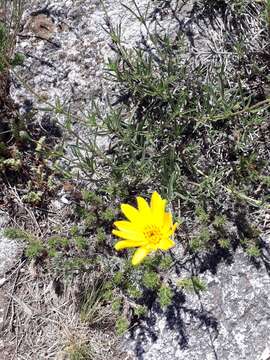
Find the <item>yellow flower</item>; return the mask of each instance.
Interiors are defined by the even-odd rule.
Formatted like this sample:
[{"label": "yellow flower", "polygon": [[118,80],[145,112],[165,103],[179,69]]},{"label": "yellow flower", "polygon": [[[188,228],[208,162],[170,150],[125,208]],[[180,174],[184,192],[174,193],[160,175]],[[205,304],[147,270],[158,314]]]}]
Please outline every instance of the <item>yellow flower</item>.
[{"label": "yellow flower", "polygon": [[138,247],[133,256],[132,260],[132,264],[135,265],[139,264],[150,252],[158,250],[167,250],[171,248],[175,245],[174,241],[170,238],[173,234],[177,226],[177,223],[173,224],[172,215],[171,213],[165,211],[166,201],[156,192],[154,192],[151,197],[150,206],[144,198],[140,197],[136,197],[138,209],[128,204],[121,204],[121,210],[129,221],[117,221],[113,224],[118,228],[112,231],[113,234],[123,239],[115,244],[115,250],[121,250],[127,248]]}]

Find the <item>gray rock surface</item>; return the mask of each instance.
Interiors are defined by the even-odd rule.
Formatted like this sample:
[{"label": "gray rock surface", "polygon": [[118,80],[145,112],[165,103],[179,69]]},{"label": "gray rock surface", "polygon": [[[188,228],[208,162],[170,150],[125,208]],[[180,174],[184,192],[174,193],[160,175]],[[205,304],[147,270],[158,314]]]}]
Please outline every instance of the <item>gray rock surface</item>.
[{"label": "gray rock surface", "polygon": [[203,359],[212,360],[259,360],[269,354],[270,336],[270,307],[269,298],[270,290],[269,265],[261,263],[254,265],[243,251],[237,251],[231,263],[220,262],[214,275],[209,269],[199,277],[208,285],[208,290],[200,295],[179,292],[175,298],[174,303],[165,313],[157,313],[155,307],[147,322],[135,331],[131,343],[138,359],[151,360],[157,359],[168,360],[199,360]]},{"label": "gray rock surface", "polygon": [[1,231],[2,228],[7,225],[8,221],[8,217],[5,213],[0,211],[0,283],[1,285],[1,280],[3,280],[5,274],[15,265],[19,258],[22,252],[22,242],[21,244],[14,240],[9,239],[4,236],[3,235]]},{"label": "gray rock surface", "polygon": [[[77,110],[77,115],[81,116],[81,111],[86,112],[90,107],[92,99],[104,102],[108,93],[108,86],[104,86],[104,82],[102,77],[104,73],[105,61],[112,53],[109,47],[109,36],[104,29],[107,14],[114,24],[122,23],[123,38],[129,46],[134,46],[139,38],[141,30],[131,14],[121,5],[120,1],[105,1],[106,14],[99,1],[87,0],[77,2],[60,0],[50,1],[45,7],[43,1],[32,1],[27,7],[22,19],[23,29],[19,36],[18,49],[26,55],[26,62],[19,72],[23,78],[36,94],[29,92],[14,79],[14,85],[12,91],[13,98],[19,104],[26,104],[21,110],[28,111],[32,104],[41,106],[37,101],[37,95],[54,104],[57,98],[66,104],[71,104],[73,110]],[[139,0],[140,9],[145,9],[148,2],[147,0]],[[46,117],[46,113],[41,112],[36,115],[41,118]],[[49,30],[44,32],[44,20]],[[130,6],[132,1],[123,1],[126,5]]]},{"label": "gray rock surface", "polygon": [[5,273],[11,269],[18,260],[19,259],[18,257],[21,252],[21,247],[18,243],[17,241],[11,240],[5,237],[0,233],[0,280]]}]

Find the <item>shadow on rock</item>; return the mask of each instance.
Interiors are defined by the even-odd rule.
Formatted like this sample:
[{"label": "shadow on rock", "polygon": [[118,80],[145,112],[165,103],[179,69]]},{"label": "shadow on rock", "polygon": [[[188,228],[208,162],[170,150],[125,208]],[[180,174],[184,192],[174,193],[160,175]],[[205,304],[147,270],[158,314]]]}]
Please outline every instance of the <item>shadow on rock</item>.
[{"label": "shadow on rock", "polygon": [[199,300],[199,308],[193,308],[186,306],[186,298],[183,292],[176,288],[173,288],[174,294],[171,304],[164,312],[155,301],[152,305],[151,312],[149,316],[143,319],[139,327],[134,327],[130,333],[131,339],[135,341],[135,352],[138,359],[143,360],[143,356],[147,349],[147,344],[151,343],[155,343],[160,335],[160,332],[156,325],[162,314],[165,315],[166,328],[170,331],[170,330],[177,334],[175,338],[181,350],[188,347],[189,339],[189,334],[188,327],[191,319],[198,324],[198,327],[204,327],[210,332],[218,336],[218,321],[212,314],[203,307]]}]

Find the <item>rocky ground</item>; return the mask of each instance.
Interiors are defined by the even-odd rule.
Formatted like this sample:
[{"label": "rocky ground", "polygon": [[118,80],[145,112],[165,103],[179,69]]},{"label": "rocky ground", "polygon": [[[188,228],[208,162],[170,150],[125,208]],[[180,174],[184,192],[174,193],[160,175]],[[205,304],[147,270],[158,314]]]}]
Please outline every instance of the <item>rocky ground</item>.
[{"label": "rocky ground", "polygon": [[[269,298],[270,292],[269,263],[270,255],[268,251],[270,246],[269,230],[265,229],[264,239],[266,246],[264,262],[252,263],[246,254],[239,250],[232,259],[223,260],[215,265],[215,258],[202,276],[209,290],[202,294],[179,294],[166,312],[162,314],[155,305],[145,322],[134,328],[124,337],[122,345],[132,359],[151,360],[185,360],[270,360],[270,311]],[[105,61],[112,53],[109,44],[109,36],[104,28],[108,15],[114,25],[122,21],[123,38],[130,47],[135,46],[140,39],[142,30],[133,17],[118,1],[104,1],[106,12],[99,1],[89,0],[81,1],[60,0],[47,2],[35,1],[27,3],[22,20],[22,28],[19,34],[17,47],[26,57],[24,65],[17,70],[19,77],[31,88],[30,92],[14,75],[11,92],[12,98],[18,105],[22,114],[34,111],[38,122],[43,123],[51,120],[47,112],[42,111],[44,101],[53,102],[57,99],[63,102],[72,104],[72,111],[79,115],[89,109],[92,100],[97,100],[106,107],[106,102],[113,85],[103,79]],[[22,309],[21,320],[28,332],[28,336],[22,331],[9,338],[9,342],[0,340],[0,350],[4,354],[3,360],[20,359],[63,359],[62,349],[67,338],[72,337],[76,328],[73,309],[69,302],[72,294],[60,300],[52,295],[52,279],[48,279],[43,288],[41,279],[30,291],[30,283],[37,277],[32,268],[27,278],[22,273],[19,278],[19,288],[23,283],[25,293],[21,301],[12,292],[12,288],[6,286],[6,280],[10,277],[18,279],[20,268],[18,261],[23,245],[0,236],[0,330],[6,316],[6,309],[12,310],[14,305],[10,306],[10,298]],[[221,43],[225,41],[223,37],[224,24],[217,17],[215,26],[211,27],[207,22],[202,26],[201,11],[194,17],[193,1],[184,3],[179,21],[196,57],[195,45],[205,48],[205,58],[207,62],[209,37],[215,38],[216,50],[220,50]],[[166,29],[175,27],[175,20],[171,21],[163,2],[152,2],[150,11],[156,10],[157,15],[164,13],[161,23]],[[105,356],[113,360],[119,358],[119,353],[108,350]],[[141,10],[146,9],[147,1],[141,0],[137,3]],[[27,300],[27,288],[31,294],[35,290],[36,299]],[[4,214],[0,215],[0,228],[5,225]],[[58,311],[58,315],[51,315],[50,304]],[[37,336],[37,341],[28,337],[31,331]],[[254,25],[248,36],[253,37]],[[101,335],[101,347],[106,341]],[[86,329],[80,329],[83,338]],[[129,357],[126,353],[121,355],[123,359]],[[123,1],[127,5],[131,5],[131,1]],[[42,335],[46,331],[50,334],[46,337]],[[254,38],[254,48],[258,44]],[[215,30],[218,23],[220,29]],[[33,324],[39,328],[34,330]],[[61,326],[57,325],[61,319]]]},{"label": "rocky ground", "polygon": [[202,277],[208,285],[208,291],[200,296],[189,295],[176,298],[173,306],[163,315],[153,312],[145,326],[135,331],[133,346],[138,359],[153,359],[157,358],[164,359],[201,359],[214,360],[219,359],[242,360],[251,359],[258,360],[269,359],[270,353],[268,336],[270,311],[268,300],[270,288],[269,275],[269,264],[260,264],[256,266],[250,262],[243,253],[237,252],[233,261],[221,263],[213,274],[209,269]]}]

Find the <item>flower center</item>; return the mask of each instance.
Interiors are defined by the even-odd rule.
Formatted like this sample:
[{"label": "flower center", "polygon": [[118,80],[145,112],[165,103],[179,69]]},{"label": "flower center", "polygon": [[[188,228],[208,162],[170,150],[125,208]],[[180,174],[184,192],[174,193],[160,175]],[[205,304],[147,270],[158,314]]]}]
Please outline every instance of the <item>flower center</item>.
[{"label": "flower center", "polygon": [[154,225],[147,225],[144,230],[144,232],[143,232],[146,239],[150,244],[157,245],[160,241],[162,239],[162,235],[160,230],[158,226]]}]

